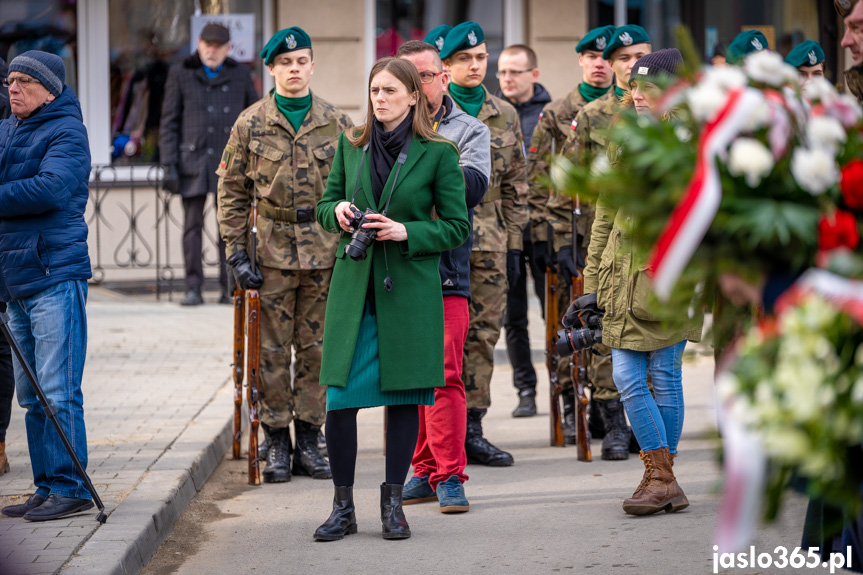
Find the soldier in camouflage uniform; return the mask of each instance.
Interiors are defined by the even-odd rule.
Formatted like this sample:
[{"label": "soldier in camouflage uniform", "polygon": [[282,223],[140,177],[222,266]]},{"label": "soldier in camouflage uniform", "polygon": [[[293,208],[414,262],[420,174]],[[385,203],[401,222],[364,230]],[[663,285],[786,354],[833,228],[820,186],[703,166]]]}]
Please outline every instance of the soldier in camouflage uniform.
[{"label": "soldier in camouflage uniform", "polygon": [[837,13],[844,19],[845,27],[845,32],[842,38],[841,46],[850,50],[853,62],[853,66],[845,72],[846,88],[863,104],[863,3],[858,0],[833,0]]},{"label": "soldier in camouflage uniform", "polygon": [[[609,64],[602,55],[615,29],[613,25],[590,30],[575,48],[583,73],[582,82],[564,98],[552,102],[543,109],[528,151],[530,193],[529,198],[532,240],[534,244],[534,258],[542,268],[559,266],[559,310],[566,310],[570,304],[570,279],[576,272],[573,257],[571,226],[573,201],[571,197],[549,192],[541,177],[547,175],[553,147],[556,154],[563,152],[568,138],[574,131],[574,117],[586,105],[609,92],[613,81],[613,73]],[[559,361],[558,376],[564,388],[563,400],[564,408],[563,428],[565,441],[570,444],[576,443],[574,390],[568,361]],[[589,379],[594,383],[593,400],[614,399],[617,395],[609,396],[609,390],[615,390],[608,360],[587,353]],[[579,228],[581,260],[585,260],[593,216],[592,206],[581,203],[582,218],[577,222]],[[598,415],[591,418],[591,434],[599,438],[604,437],[604,428]],[[549,246],[550,227],[553,232],[551,250]],[[558,317],[550,320],[559,322]]]},{"label": "soldier in camouflage uniform", "polygon": [[[324,314],[338,237],[321,229],[314,217],[314,207],[323,194],[340,132],[354,125],[346,114],[311,92],[308,86],[314,65],[310,39],[301,29],[294,27],[280,31],[268,42],[261,55],[275,80],[276,90],[244,111],[237,119],[217,172],[220,177],[218,198],[220,230],[226,242],[228,262],[241,289],[261,287],[260,412],[267,448],[267,465],[263,472],[264,482],[283,482],[291,480],[291,441],[289,425],[293,419],[297,438],[293,456],[293,473],[324,479],[331,477],[329,466],[317,447],[318,432],[325,419],[326,388],[319,385]],[[246,243],[252,223],[251,219],[252,193],[258,198],[256,270],[252,272]],[[291,380],[292,348],[295,356],[293,386]]]},{"label": "soldier in camouflage uniform", "polygon": [[463,361],[463,378],[467,399],[467,430],[465,446],[468,462],[494,466],[512,465],[513,459],[509,453],[500,450],[483,437],[481,421],[490,405],[490,385],[493,368],[493,352],[500,335],[508,285],[516,282],[521,254],[522,232],[527,220],[526,200],[527,192],[525,157],[522,152],[523,141],[517,112],[511,105],[489,93],[482,85],[487,69],[487,48],[482,28],[474,22],[463,22],[448,32],[440,54],[451,77],[448,93],[464,111],[482,121],[490,129],[492,166],[489,188],[483,201],[475,208],[473,246],[470,261],[470,282],[471,288],[470,321]]},{"label": "soldier in camouflage uniform", "polygon": [[[603,58],[609,61],[615,76],[615,84],[612,90],[582,108],[575,117],[574,126],[564,145],[563,153],[575,155],[579,161],[590,161],[598,155],[605,153],[607,145],[606,131],[612,119],[619,110],[619,101],[628,93],[631,68],[639,58],[651,52],[650,40],[645,30],[638,25],[627,25],[615,29],[603,52]],[[605,431],[602,447],[602,460],[622,460],[628,458],[631,433],[627,424],[620,397],[611,375],[610,349],[601,345],[595,347],[604,357],[594,357],[588,367],[588,375],[593,385],[592,399],[601,416]],[[572,238],[565,235],[571,228],[571,224],[556,227],[565,234],[555,234],[555,246],[571,245]],[[591,212],[584,220],[585,232],[592,222],[594,216]],[[552,209],[547,210],[551,220],[558,211]],[[558,262],[562,270],[567,264]],[[562,261],[564,254],[559,253],[558,259]]]}]

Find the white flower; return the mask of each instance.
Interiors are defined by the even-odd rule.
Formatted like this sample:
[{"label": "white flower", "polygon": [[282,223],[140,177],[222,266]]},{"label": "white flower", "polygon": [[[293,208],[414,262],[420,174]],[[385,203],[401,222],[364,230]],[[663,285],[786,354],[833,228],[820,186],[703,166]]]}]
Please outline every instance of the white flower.
[{"label": "white flower", "polygon": [[846,141],[847,137],[845,130],[839,121],[831,117],[822,115],[811,118],[808,123],[806,131],[810,147],[823,149],[832,155],[836,154],[838,150],[838,144]]},{"label": "white flower", "polygon": [[699,121],[704,122],[711,121],[723,107],[728,99],[727,92],[718,88],[710,83],[700,83],[686,92],[686,99],[693,116]]},{"label": "white flower", "polygon": [[751,53],[744,61],[744,69],[747,75],[755,81],[767,84],[776,87],[780,87],[784,85],[789,74],[786,68],[790,67],[784,61],[782,57],[779,53],[766,50]]},{"label": "white flower", "polygon": [[863,376],[856,381],[852,390],[851,397],[852,401],[856,404],[863,405]]},{"label": "white flower", "polygon": [[555,186],[560,189],[566,189],[569,179],[569,172],[575,167],[570,160],[564,156],[561,155],[554,159],[551,164],[550,173],[551,178]]},{"label": "white flower", "polygon": [[817,77],[808,81],[803,87],[802,92],[805,98],[812,102],[831,102],[838,97],[838,93],[833,85],[825,77]]},{"label": "white flower", "polygon": [[832,186],[837,184],[839,177],[839,171],[834,156],[821,149],[809,149],[801,147],[796,147],[793,152],[791,163],[791,172],[800,187],[814,195],[820,195]]},{"label": "white flower", "polygon": [[685,143],[690,141],[692,136],[691,132],[683,125],[679,124],[674,129],[675,134],[681,142]]},{"label": "white flower", "polygon": [[749,110],[743,126],[743,132],[753,132],[758,129],[769,124],[771,117],[771,112],[770,107],[761,92],[756,91],[752,94],[758,96],[758,103],[752,106]]},{"label": "white flower", "polygon": [[717,90],[725,92],[746,86],[747,82],[746,76],[740,68],[733,66],[723,66],[719,67],[707,67],[700,83],[709,85]]},{"label": "white flower", "polygon": [[611,166],[608,158],[606,154],[599,153],[594,159],[591,165],[591,174],[596,176],[605,174],[609,171]]},{"label": "white flower", "polygon": [[746,183],[751,187],[756,187],[764,177],[770,174],[775,164],[772,154],[763,144],[756,139],[742,137],[735,140],[730,147],[728,163],[729,172],[736,176],[745,176]]}]

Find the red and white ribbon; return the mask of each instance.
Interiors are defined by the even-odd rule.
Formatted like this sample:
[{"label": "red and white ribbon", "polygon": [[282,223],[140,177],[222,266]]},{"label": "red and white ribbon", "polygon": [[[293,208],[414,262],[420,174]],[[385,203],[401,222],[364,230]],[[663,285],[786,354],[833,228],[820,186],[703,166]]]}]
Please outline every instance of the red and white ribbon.
[{"label": "red and white ribbon", "polygon": [[696,164],[692,179],[681,201],[675,208],[648,259],[648,268],[653,280],[654,290],[660,299],[667,300],[678,278],[689,261],[709,228],[719,207],[722,194],[719,174],[716,164],[716,156],[726,152],[731,142],[738,136],[748,119],[753,107],[764,100],[756,89],[740,88],[730,92],[724,106],[712,121],[706,124],[699,138]]}]

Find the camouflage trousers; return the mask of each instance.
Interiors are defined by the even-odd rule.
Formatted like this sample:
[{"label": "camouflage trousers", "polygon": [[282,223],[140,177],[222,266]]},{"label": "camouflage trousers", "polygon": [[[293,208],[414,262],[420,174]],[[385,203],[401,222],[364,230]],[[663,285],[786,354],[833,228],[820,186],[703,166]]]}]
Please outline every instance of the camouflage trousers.
[{"label": "camouflage trousers", "polygon": [[490,386],[494,363],[494,349],[501,332],[507,296],[506,254],[496,252],[472,251],[470,257],[470,274],[471,300],[469,308],[469,327],[463,355],[463,371],[462,378],[464,382],[468,409],[475,408],[487,408],[491,405]]},{"label": "camouflage trousers", "polygon": [[[284,428],[295,418],[316,425],[323,425],[326,415],[326,387],[319,385],[325,310],[332,269],[302,270],[283,270],[261,266],[264,281],[260,291],[261,301],[261,337],[259,383],[259,408],[261,422],[271,427]],[[294,357],[292,381],[292,349]]]},{"label": "camouflage trousers", "polygon": [[[601,356],[589,351],[582,355],[585,359],[586,377],[592,388],[592,397],[600,401],[620,398],[612,377],[611,349],[604,345],[599,344],[593,347]],[[559,280],[558,289],[559,299],[558,303],[561,318],[572,302],[570,284],[564,280],[562,276],[558,276]],[[572,387],[570,358],[560,358],[557,371],[559,380],[565,389]],[[563,325],[558,318],[558,330],[563,329]]]}]

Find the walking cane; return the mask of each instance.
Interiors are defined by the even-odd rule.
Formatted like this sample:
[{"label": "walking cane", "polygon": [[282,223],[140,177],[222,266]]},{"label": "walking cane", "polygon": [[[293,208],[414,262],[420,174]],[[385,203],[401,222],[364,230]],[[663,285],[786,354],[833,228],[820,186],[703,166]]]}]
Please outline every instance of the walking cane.
[{"label": "walking cane", "polygon": [[96,518],[103,525],[107,520],[104,506],[83,466],[74,451],[56,416],[57,410],[48,400],[38,382],[30,366],[25,360],[19,344],[8,329],[9,317],[6,312],[0,312],[0,329],[10,345],[19,363],[25,371],[27,378],[43,409],[55,428],[69,455],[72,459],[77,470],[84,480],[86,486],[93,498],[96,505],[100,512]]}]

